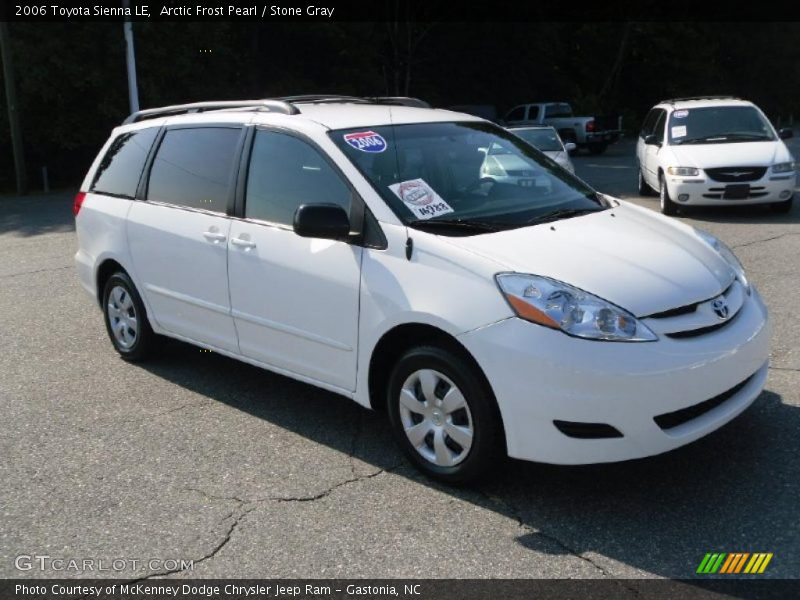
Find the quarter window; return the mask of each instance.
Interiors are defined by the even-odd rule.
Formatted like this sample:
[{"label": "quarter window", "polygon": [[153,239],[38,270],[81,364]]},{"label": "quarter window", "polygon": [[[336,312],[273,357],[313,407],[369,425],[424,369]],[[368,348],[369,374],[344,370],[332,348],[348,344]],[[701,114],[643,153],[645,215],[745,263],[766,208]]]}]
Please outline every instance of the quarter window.
[{"label": "quarter window", "polygon": [[336,203],[349,211],[352,192],[317,149],[297,137],[281,133],[259,130],[255,135],[248,174],[245,203],[245,216],[278,224],[292,225],[296,208],[303,204],[318,203]]},{"label": "quarter window", "polygon": [[189,207],[225,213],[231,185],[238,143],[241,132],[240,128],[218,127],[172,129],[167,131],[157,151],[150,174],[148,189],[148,199]]},{"label": "quarter window", "polygon": [[157,134],[159,128],[151,127],[123,133],[114,140],[100,163],[93,183],[90,189],[92,192],[134,199],[141,173],[150,149]]}]

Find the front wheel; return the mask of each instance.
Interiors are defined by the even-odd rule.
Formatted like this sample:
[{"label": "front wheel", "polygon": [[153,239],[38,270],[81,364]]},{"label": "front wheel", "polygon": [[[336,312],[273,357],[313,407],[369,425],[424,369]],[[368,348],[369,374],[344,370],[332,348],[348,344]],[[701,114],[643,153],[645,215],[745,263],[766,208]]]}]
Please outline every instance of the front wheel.
[{"label": "front wheel", "polygon": [[671,200],[666,183],[662,175],[659,181],[659,190],[661,211],[664,215],[671,216],[677,215],[678,211],[677,205]]},{"label": "front wheel", "polygon": [[474,368],[456,354],[439,347],[425,346],[407,351],[395,365],[388,384],[387,408],[393,434],[405,454],[417,468],[430,477],[449,483],[463,483],[479,477],[501,456],[502,430],[499,413],[493,395],[484,381],[474,373]]},{"label": "front wheel", "polygon": [[104,287],[103,296],[103,309],[106,327],[109,337],[114,347],[123,359],[133,362],[145,359],[151,352],[156,336],[149,323],[142,300],[129,276],[124,272],[120,271],[111,276]]}]

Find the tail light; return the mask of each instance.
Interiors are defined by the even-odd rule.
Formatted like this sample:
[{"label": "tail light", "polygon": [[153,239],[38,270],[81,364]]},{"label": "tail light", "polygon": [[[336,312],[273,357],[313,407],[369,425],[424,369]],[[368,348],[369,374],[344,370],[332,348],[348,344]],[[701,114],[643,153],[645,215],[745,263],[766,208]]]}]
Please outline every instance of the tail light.
[{"label": "tail light", "polygon": [[588,132],[593,132],[596,130],[596,126],[594,121],[588,121],[585,126],[585,130]]},{"label": "tail light", "polygon": [[79,192],[74,196],[73,211],[73,215],[77,217],[80,210],[83,202],[86,196],[86,192]]}]

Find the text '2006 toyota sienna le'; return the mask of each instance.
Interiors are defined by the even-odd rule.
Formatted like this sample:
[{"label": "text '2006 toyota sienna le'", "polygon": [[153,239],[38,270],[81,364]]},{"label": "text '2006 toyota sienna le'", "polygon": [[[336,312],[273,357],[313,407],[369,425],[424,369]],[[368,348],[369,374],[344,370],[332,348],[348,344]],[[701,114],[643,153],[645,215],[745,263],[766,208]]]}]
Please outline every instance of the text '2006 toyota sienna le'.
[{"label": "text '2006 toyota sienna le'", "polygon": [[[101,306],[111,342],[125,360],[144,359],[164,334],[344,395],[367,407],[386,411],[398,442],[410,459],[425,473],[453,483],[474,478],[502,455],[549,463],[574,464],[625,460],[664,452],[702,437],[739,415],[760,394],[767,375],[769,347],[768,311],[734,254],[714,236],[637,206],[599,194],[516,136],[478,117],[421,107],[415,100],[300,97],[292,99],[186,105],[135,113],[114,131],[85,178],[74,207],[79,243],[76,261],[81,284]],[[523,173],[493,177],[492,158],[510,154]]]}]

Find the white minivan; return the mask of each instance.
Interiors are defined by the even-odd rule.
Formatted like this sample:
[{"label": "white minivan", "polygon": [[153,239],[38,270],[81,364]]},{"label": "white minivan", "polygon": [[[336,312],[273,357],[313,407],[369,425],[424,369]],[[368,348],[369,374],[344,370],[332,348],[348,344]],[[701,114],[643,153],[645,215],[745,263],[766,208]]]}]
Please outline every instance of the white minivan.
[{"label": "white minivan", "polygon": [[[625,460],[669,451],[706,435],[743,412],[760,394],[767,376],[770,335],[766,307],[733,253],[714,236],[634,205],[599,194],[513,134],[479,117],[406,105],[403,99],[296,97],[290,99],[193,104],[139,112],[115,129],[88,172],[74,205],[79,248],[75,259],[81,284],[101,307],[111,343],[125,360],[145,359],[166,335],[332,391],[387,414],[403,452],[425,473],[452,483],[474,478],[504,455],[547,463],[574,464]],[[515,180],[486,178],[485,160],[499,152],[515,156],[528,174]]]},{"label": "white minivan", "polygon": [[637,143],[639,193],[645,197],[653,191],[659,194],[663,214],[674,215],[681,206],[728,206],[746,204],[771,204],[776,211],[787,212],[791,209],[796,182],[796,167],[794,159],[783,140],[794,136],[791,129],[776,131],[764,114],[751,102],[729,97],[697,97],[663,101],[651,109],[645,119]]}]

